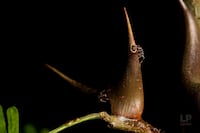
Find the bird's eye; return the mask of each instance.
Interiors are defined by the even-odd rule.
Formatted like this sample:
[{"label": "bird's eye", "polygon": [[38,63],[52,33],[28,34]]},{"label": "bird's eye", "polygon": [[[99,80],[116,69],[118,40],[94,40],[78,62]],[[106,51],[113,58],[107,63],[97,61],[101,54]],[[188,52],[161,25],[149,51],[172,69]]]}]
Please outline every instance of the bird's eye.
[{"label": "bird's eye", "polygon": [[137,45],[131,45],[130,51],[133,53],[136,53],[137,51]]}]

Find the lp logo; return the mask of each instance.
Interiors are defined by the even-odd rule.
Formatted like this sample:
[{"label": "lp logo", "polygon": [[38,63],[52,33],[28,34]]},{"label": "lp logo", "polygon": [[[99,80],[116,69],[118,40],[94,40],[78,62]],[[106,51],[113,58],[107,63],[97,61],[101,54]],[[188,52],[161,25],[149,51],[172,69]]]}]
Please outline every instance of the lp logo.
[{"label": "lp logo", "polygon": [[192,121],[191,123],[192,119],[192,115],[190,114],[184,114],[186,115],[180,114],[180,125],[183,126],[188,126],[192,125]]}]

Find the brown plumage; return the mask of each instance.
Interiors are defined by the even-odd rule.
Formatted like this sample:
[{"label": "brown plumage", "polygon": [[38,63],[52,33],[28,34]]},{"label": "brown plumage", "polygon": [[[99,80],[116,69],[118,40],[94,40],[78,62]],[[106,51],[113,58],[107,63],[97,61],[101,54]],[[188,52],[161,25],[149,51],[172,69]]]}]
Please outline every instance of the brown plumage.
[{"label": "brown plumage", "polygon": [[193,95],[195,96],[197,103],[199,107],[199,112],[200,110],[200,27],[198,24],[197,20],[193,15],[189,9],[188,9],[183,0],[179,0],[184,16],[185,22],[186,37],[185,44],[185,49],[183,57],[182,71],[183,75],[183,80],[184,84],[189,92]]},{"label": "brown plumage", "polygon": [[139,55],[137,54],[140,54],[137,49],[138,46],[136,44],[134,38],[133,33],[128,15],[125,7],[124,9],[125,15],[127,23],[129,41],[128,54],[128,61],[127,66],[121,81],[117,87],[111,91],[109,95],[110,99],[111,107],[112,114],[115,115],[123,116],[127,118],[140,119],[143,111],[144,101],[143,88],[142,77],[141,68],[141,64],[139,61]]}]

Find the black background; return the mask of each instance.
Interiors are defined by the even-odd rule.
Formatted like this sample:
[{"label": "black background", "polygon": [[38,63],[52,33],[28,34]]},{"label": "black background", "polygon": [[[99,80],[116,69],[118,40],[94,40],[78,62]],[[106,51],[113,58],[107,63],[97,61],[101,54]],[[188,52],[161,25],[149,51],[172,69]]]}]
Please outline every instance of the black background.
[{"label": "black background", "polygon": [[[54,1],[40,2],[2,3],[3,8],[1,22],[1,38],[1,86],[0,103],[5,109],[13,105],[17,106],[20,112],[21,126],[29,122],[34,124],[38,129],[45,128],[53,129],[68,120],[94,112],[99,112],[105,110],[109,111],[109,104],[99,103],[97,98],[89,95],[84,94],[73,87],[43,65],[48,63],[56,67],[64,73],[72,77],[78,81],[98,89],[104,88],[109,84],[117,82],[123,69],[125,57],[126,57],[127,37],[126,25],[124,16],[123,7],[126,6],[131,21],[136,42],[142,46],[146,57],[142,65],[145,101],[145,106],[143,116],[144,119],[156,127],[167,133],[177,132],[194,132],[197,128],[198,114],[192,98],[186,92],[181,80],[181,63],[184,46],[184,25],[183,16],[177,1],[147,1],[143,0],[133,1],[118,1],[114,0],[108,1],[99,0],[95,1],[84,1],[62,2]],[[108,128],[104,122],[94,120],[71,128],[62,132],[115,132]],[[184,118],[187,114],[192,115],[192,126],[181,127],[180,115]]]}]

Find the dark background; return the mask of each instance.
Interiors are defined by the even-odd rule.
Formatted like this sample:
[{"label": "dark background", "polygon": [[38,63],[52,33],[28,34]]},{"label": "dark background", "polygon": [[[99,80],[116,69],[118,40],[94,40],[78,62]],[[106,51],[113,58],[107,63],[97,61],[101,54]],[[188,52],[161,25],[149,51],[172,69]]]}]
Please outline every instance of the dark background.
[{"label": "dark background", "polygon": [[[147,1],[143,0],[133,1],[119,1],[115,0],[107,1],[102,0],[90,1],[84,1],[62,2],[53,1],[41,2],[3,3],[1,34],[1,86],[0,103],[5,109],[14,104],[20,110],[20,120],[22,126],[27,123],[33,123],[38,129],[45,128],[53,129],[68,120],[73,119],[91,113],[105,110],[110,111],[109,104],[100,103],[96,97],[82,93],[44,66],[45,62],[53,65],[64,73],[78,81],[100,90],[110,84],[116,83],[119,78],[124,66],[124,62],[126,55],[127,34],[123,6],[126,6],[131,21],[136,42],[142,46],[146,57],[142,65],[143,78],[145,101],[145,106],[143,115],[143,119],[147,121],[164,132],[169,133],[178,132],[183,133],[183,131],[192,133],[197,130],[199,117],[192,97],[186,92],[181,80],[181,64],[184,45],[184,25],[183,16],[177,1]],[[64,132],[115,132],[109,129],[105,123],[99,120],[87,122],[63,131]],[[185,119],[187,114],[192,115],[192,120],[188,122],[190,126],[181,127],[181,117]]]}]

